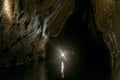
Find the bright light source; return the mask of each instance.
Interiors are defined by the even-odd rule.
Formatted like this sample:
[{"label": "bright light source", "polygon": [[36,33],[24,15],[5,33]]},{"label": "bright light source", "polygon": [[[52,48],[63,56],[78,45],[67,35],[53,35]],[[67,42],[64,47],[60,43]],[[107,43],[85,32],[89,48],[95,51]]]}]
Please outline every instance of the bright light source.
[{"label": "bright light source", "polygon": [[65,57],[65,53],[61,50],[60,49],[60,53],[62,57]]},{"label": "bright light source", "polygon": [[64,53],[61,54],[63,58],[65,55]]}]

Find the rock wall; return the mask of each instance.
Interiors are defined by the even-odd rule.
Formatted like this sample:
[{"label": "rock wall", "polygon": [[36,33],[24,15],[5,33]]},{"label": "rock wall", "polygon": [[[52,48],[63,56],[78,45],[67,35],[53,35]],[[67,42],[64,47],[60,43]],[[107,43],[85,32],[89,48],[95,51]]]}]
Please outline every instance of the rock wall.
[{"label": "rock wall", "polygon": [[119,78],[120,72],[120,26],[119,28],[120,24],[120,0],[91,0],[92,5],[94,13],[95,20],[96,26],[98,31],[101,32],[103,37],[101,37],[105,40],[104,41],[108,47],[110,52],[111,58],[110,62],[111,64],[113,76],[112,76],[113,78],[111,79],[116,80],[120,80],[120,76]]},{"label": "rock wall", "polygon": [[8,64],[18,63],[31,61],[35,60],[39,58],[43,58],[45,53],[44,49],[47,39],[48,41],[49,36],[58,36],[59,32],[60,32],[62,27],[71,13],[73,12],[74,8],[74,4],[75,4],[74,0],[33,0],[0,0],[0,66]]}]

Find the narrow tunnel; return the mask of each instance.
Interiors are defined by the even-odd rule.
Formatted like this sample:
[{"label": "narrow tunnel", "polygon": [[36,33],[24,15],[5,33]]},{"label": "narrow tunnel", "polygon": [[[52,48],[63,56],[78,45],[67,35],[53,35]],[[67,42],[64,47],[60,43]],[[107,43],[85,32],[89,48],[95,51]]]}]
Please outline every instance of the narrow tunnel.
[{"label": "narrow tunnel", "polygon": [[[101,32],[97,30],[96,25],[94,19],[94,15],[91,4],[89,0],[76,0],[76,4],[77,4],[74,12],[69,18],[65,25],[59,37],[57,38],[50,37],[50,43],[48,43],[48,49],[47,49],[51,54],[48,53],[46,57],[49,59],[49,58],[55,60],[55,57],[51,56],[53,57],[49,56],[53,53],[57,55],[56,53],[58,53],[57,51],[57,47],[61,46],[62,48],[75,51],[75,53],[76,55],[72,57],[74,58],[69,57],[73,60],[69,60],[72,61],[67,63],[69,63],[66,69],[68,69],[68,73],[66,70],[66,75],[65,80],[110,80],[111,78],[111,71],[110,58],[110,54],[108,49],[102,37],[102,33]],[[74,69],[72,70],[69,69],[72,68],[73,68],[72,64],[73,65],[74,65]],[[46,66],[49,66],[53,63],[50,63],[51,64]],[[49,63],[50,61],[48,61],[48,65]],[[52,46],[53,48],[53,49],[51,48]],[[52,72],[51,75],[52,77]],[[54,62],[53,64],[55,64]]]}]

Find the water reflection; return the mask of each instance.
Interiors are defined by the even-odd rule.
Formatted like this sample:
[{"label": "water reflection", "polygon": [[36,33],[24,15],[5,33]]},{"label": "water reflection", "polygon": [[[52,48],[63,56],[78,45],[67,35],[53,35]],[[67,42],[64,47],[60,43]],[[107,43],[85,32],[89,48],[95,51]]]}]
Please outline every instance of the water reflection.
[{"label": "water reflection", "polygon": [[64,62],[61,62],[61,73],[63,79],[64,77]]},{"label": "water reflection", "polygon": [[44,61],[40,63],[30,64],[25,64],[21,65],[14,67],[16,66],[13,67],[0,69],[0,80],[48,80],[46,75],[45,62],[46,61]]},{"label": "water reflection", "polygon": [[39,65],[40,66],[39,73],[40,77],[39,75],[39,80],[47,80],[46,71],[45,65],[45,61],[44,60],[41,66]]},{"label": "water reflection", "polygon": [[[76,78],[77,73],[79,75],[78,69],[81,67],[78,66],[79,60],[75,60],[78,58],[74,55],[75,56],[71,55],[65,53],[67,52],[62,51],[64,52],[58,53],[60,52],[56,52],[52,54],[51,52],[50,56],[48,52],[48,56],[47,54],[45,61],[39,62],[37,62],[33,64],[25,64],[10,68],[0,69],[0,80],[80,80]],[[74,66],[77,65],[76,67]]]}]

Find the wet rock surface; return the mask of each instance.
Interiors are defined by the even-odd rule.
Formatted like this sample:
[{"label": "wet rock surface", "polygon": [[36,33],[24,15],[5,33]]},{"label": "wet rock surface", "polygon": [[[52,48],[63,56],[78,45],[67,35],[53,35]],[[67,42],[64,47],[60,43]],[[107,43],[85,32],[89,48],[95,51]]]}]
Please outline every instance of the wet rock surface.
[{"label": "wet rock surface", "polygon": [[120,78],[119,79],[120,67],[120,37],[119,39],[120,33],[120,27],[119,29],[120,24],[119,26],[120,20],[119,21],[120,13],[119,15],[120,8],[119,10],[120,6],[119,5],[120,1],[118,0],[100,0],[98,1],[92,0],[92,4],[95,18],[96,24],[96,26],[97,30],[101,32],[103,37],[102,37],[104,41],[108,47],[110,52],[111,57],[110,61],[113,72],[113,79],[115,80],[119,80]]}]

